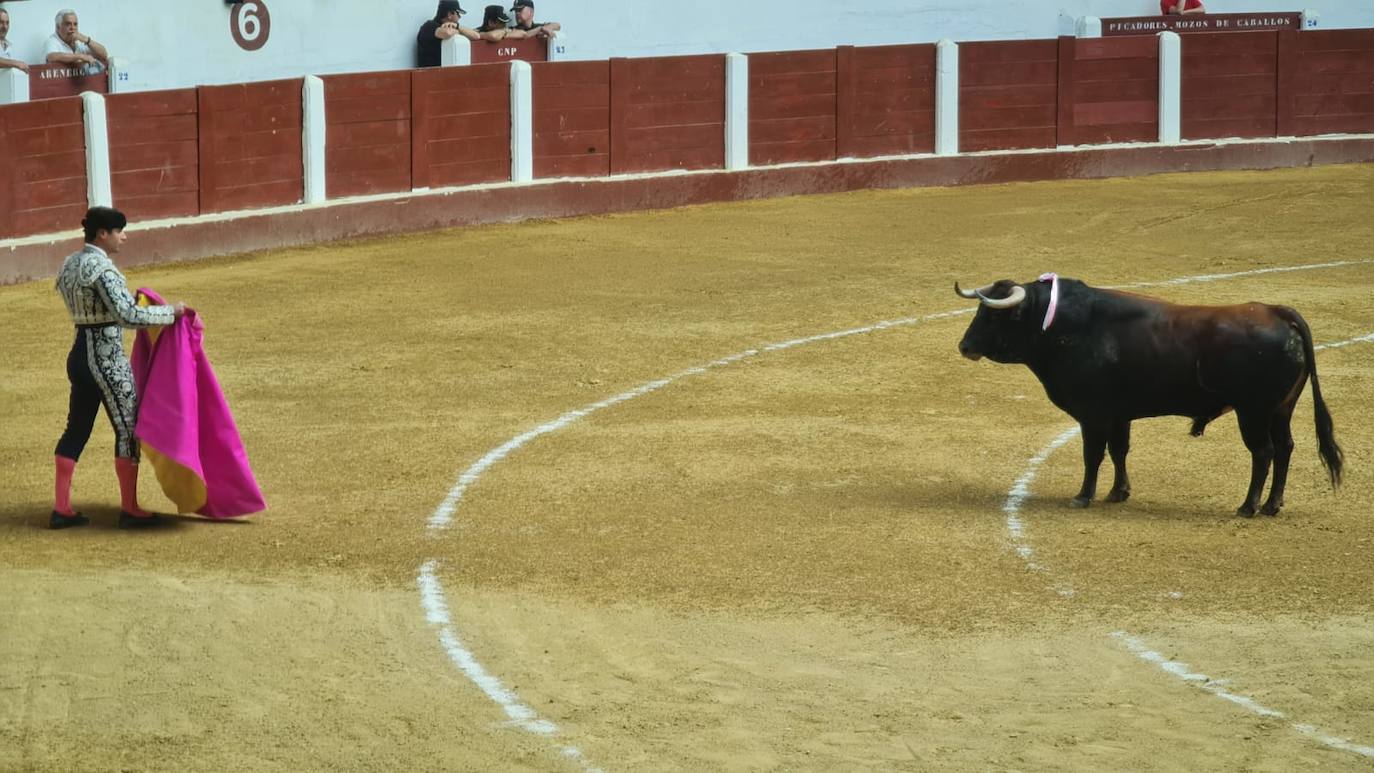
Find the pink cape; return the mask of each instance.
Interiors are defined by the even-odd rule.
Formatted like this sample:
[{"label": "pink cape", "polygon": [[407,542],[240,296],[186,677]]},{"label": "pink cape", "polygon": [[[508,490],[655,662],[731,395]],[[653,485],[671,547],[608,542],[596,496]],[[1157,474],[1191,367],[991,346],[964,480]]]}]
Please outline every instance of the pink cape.
[{"label": "pink cape", "polygon": [[[168,327],[139,329],[133,350],[132,363],[140,404],[135,431],[164,491],[181,512],[192,512],[213,518],[232,518],[262,511],[267,507],[254,477],[231,412],[202,346],[203,324],[192,311]],[[151,290],[139,288],[140,303],[163,304],[163,300]]]}]

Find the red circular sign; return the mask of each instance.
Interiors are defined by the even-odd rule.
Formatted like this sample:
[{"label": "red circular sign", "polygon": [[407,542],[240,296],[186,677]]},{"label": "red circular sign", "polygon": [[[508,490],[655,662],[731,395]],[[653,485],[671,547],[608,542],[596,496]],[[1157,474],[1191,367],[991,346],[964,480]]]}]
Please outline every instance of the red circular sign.
[{"label": "red circular sign", "polygon": [[268,41],[271,24],[269,12],[263,0],[243,0],[234,4],[230,16],[230,28],[231,34],[237,45],[247,51],[255,51],[262,48]]}]

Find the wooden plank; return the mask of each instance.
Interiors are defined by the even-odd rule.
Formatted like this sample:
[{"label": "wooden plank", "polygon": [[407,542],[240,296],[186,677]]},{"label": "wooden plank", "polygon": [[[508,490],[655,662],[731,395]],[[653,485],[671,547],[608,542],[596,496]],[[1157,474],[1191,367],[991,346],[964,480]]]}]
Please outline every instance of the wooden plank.
[{"label": "wooden plank", "polygon": [[231,211],[245,209],[253,209],[298,203],[304,194],[301,180],[279,180],[225,187],[217,192],[218,211]]},{"label": "wooden plank", "polygon": [[750,77],[763,76],[802,74],[821,75],[836,71],[835,54],[833,49],[815,50],[755,53],[749,56]]},{"label": "wooden plank", "polygon": [[499,182],[509,180],[510,166],[509,161],[479,159],[470,161],[462,161],[453,163],[437,164],[431,169],[433,187],[465,185],[489,182]]},{"label": "wooden plank", "polygon": [[1135,80],[1153,80],[1157,83],[1159,66],[1157,60],[1131,59],[1114,59],[1088,62],[1079,61],[1075,63],[1075,81],[1080,84],[1087,82],[1113,82]]},{"label": "wooden plank", "polygon": [[628,162],[626,112],[629,105],[631,83],[629,71],[630,60],[623,58],[611,58],[609,67],[610,89],[609,127],[610,135],[610,153],[609,170],[612,175],[629,171]]},{"label": "wooden plank", "polygon": [[767,76],[751,73],[749,80],[751,99],[767,99],[782,96],[799,95],[834,94],[836,87],[836,72],[823,73],[791,73]]},{"label": "wooden plank", "polygon": [[190,190],[136,195],[122,195],[116,190],[114,194],[114,205],[124,211],[131,221],[194,216],[198,214],[198,195],[195,189]]},{"label": "wooden plank", "polygon": [[1312,94],[1325,93],[1368,93],[1374,90],[1374,75],[1361,73],[1353,74],[1290,74],[1294,93]]},{"label": "wooden plank", "polygon": [[192,88],[123,93],[106,95],[107,113],[112,121],[120,117],[131,116],[146,118],[160,116],[173,116],[194,115],[197,111],[196,89]]},{"label": "wooden plank", "polygon": [[[13,193],[13,165],[3,163],[0,167],[0,237],[13,235],[15,226],[13,219],[13,213],[15,204]],[[0,106],[0,146],[7,149],[10,147],[8,135],[8,116],[11,111],[8,106]]]},{"label": "wooden plank", "polygon": [[853,156],[859,158],[868,158],[877,156],[934,152],[934,133],[925,134],[906,134],[868,137],[862,136],[853,138]]},{"label": "wooden plank", "polygon": [[1158,101],[1158,79],[1136,79],[1132,80],[1077,82],[1075,92],[1075,100],[1080,103],[1088,103],[1126,101]]},{"label": "wooden plank", "polygon": [[967,126],[971,129],[987,129],[1006,128],[1010,129],[1054,127],[1056,123],[1056,105],[1052,104],[1034,106],[1014,106],[998,108],[960,107],[959,127]]},{"label": "wooden plank", "polygon": [[534,163],[535,176],[542,179],[564,177],[594,177],[609,175],[610,154],[589,154],[576,156],[536,156]]},{"label": "wooden plank", "polygon": [[1191,98],[1211,96],[1268,96],[1272,98],[1276,90],[1276,74],[1272,72],[1264,75],[1247,75],[1213,76],[1202,78],[1185,78],[1182,82],[1182,97],[1185,101]]},{"label": "wooden plank", "polygon": [[510,146],[508,136],[489,136],[487,137],[469,137],[433,140],[429,144],[432,169],[444,165],[466,161],[495,160],[505,159],[508,164],[510,157]]},{"label": "wooden plank", "polygon": [[792,119],[770,121],[750,122],[750,135],[751,145],[756,142],[765,144],[774,143],[808,142],[816,140],[827,140],[833,144],[835,137],[835,120],[833,116],[820,116],[812,118]]},{"label": "wooden plank", "polygon": [[697,149],[712,149],[719,148],[723,154],[724,143],[723,134],[719,125],[709,124],[647,128],[627,130],[626,145],[627,149],[631,154],[655,151],[691,151]]},{"label": "wooden plank", "polygon": [[158,169],[142,169],[111,173],[112,189],[118,195],[145,195],[172,192],[195,192],[198,184],[198,169],[194,166],[176,166]]},{"label": "wooden plank", "polygon": [[723,146],[722,149],[710,148],[656,150],[630,153],[625,164],[629,171],[638,172],[660,171],[674,169],[711,169],[723,167]]},{"label": "wooden plank", "polygon": [[327,127],[326,136],[326,149],[345,149],[384,144],[407,144],[410,136],[409,121],[378,121],[369,123],[359,123],[331,126]]},{"label": "wooden plank", "polygon": [[835,143],[833,139],[818,139],[814,140],[779,143],[750,143],[750,165],[764,165],[835,160]]},{"label": "wooden plank", "polygon": [[853,130],[855,135],[859,137],[890,136],[914,134],[934,134],[934,111],[901,111],[857,116]]},{"label": "wooden plank", "polygon": [[534,139],[534,151],[536,159],[542,156],[605,155],[609,155],[610,139],[610,131],[606,130],[597,132],[583,132],[564,134],[552,134],[536,135]]},{"label": "wooden plank", "polygon": [[408,70],[337,74],[321,76],[325,90],[325,97],[327,106],[335,100],[365,98],[377,98],[409,94],[411,79]]},{"label": "wooden plank", "polygon": [[1157,122],[1158,110],[1157,102],[1151,101],[1117,101],[1115,102],[1078,103],[1075,108],[1074,122],[1076,127],[1128,124],[1143,124]]},{"label": "wooden plank", "polygon": [[565,86],[576,86],[592,84],[609,84],[610,72],[608,60],[584,62],[552,62],[532,64],[532,80],[534,88]]},{"label": "wooden plank", "polygon": [[5,106],[8,116],[8,123],[10,132],[83,124],[83,108],[79,97],[67,97],[58,99],[46,99],[14,104]]},{"label": "wooden plank", "polygon": [[[228,162],[215,162],[211,165],[218,167],[217,175],[221,192],[234,187],[249,186],[259,183],[294,182],[298,188],[303,188],[300,156],[279,155],[245,159]],[[274,203],[294,203],[297,198],[289,201],[279,201]]]},{"label": "wooden plank", "polygon": [[411,96],[411,181],[414,188],[421,189],[430,187],[428,146],[430,139],[429,114],[427,94],[422,85],[429,71],[435,69],[443,70],[452,68],[426,68],[411,71],[412,79]]},{"label": "wooden plank", "polygon": [[837,157],[849,157],[853,155],[853,120],[857,105],[857,87],[858,69],[854,60],[854,46],[842,46],[836,49],[837,73],[836,108],[837,123],[836,149]]},{"label": "wooden plank", "polygon": [[262,131],[216,138],[214,154],[206,162],[219,163],[236,162],[270,156],[277,156],[301,158],[303,151],[300,138],[292,136],[284,132]]},{"label": "wooden plank", "polygon": [[1046,84],[1019,86],[980,86],[961,88],[959,102],[961,109],[965,106],[983,108],[1042,106],[1053,107],[1056,103],[1057,85],[1052,81]]},{"label": "wooden plank", "polygon": [[1076,82],[1075,73],[1075,38],[1068,36],[1059,37],[1057,116],[1057,145],[1068,145],[1075,144],[1077,134],[1074,123]]},{"label": "wooden plank", "polygon": [[1304,52],[1299,60],[1301,73],[1306,74],[1337,73],[1374,73],[1374,51],[1326,51],[1322,52]]},{"label": "wooden plank", "polygon": [[1185,64],[1194,59],[1199,58],[1248,54],[1260,55],[1272,58],[1276,49],[1277,31],[1252,32],[1198,33],[1181,36],[1181,52]]},{"label": "wooden plank", "polygon": [[833,119],[835,115],[835,93],[828,94],[767,99],[751,103],[749,111],[750,119],[767,120],[794,117],[828,116]]},{"label": "wooden plank", "polygon": [[1075,58],[1080,64],[1093,61],[1148,58],[1157,58],[1159,42],[1154,36],[1124,36],[1122,37],[1088,38],[1078,38],[1075,50]]},{"label": "wooden plank", "polygon": [[1055,63],[1058,57],[1058,42],[1053,39],[1038,40],[983,41],[959,43],[959,54],[961,69],[966,62],[973,65],[988,64],[1015,64],[1019,66],[1031,63]]},{"label": "wooden plank", "polygon": [[199,147],[196,139],[167,142],[156,141],[121,146],[118,153],[111,153],[111,172],[121,172],[148,169],[159,169],[175,167],[196,167],[199,163]]},{"label": "wooden plank", "polygon": [[1276,97],[1275,136],[1293,136],[1295,129],[1294,121],[1295,115],[1294,109],[1295,105],[1294,74],[1298,65],[1300,36],[1308,34],[1295,31],[1279,31],[1277,35]]},{"label": "wooden plank", "polygon": [[1054,147],[1057,140],[1055,127],[1051,125],[1046,127],[987,128],[960,132],[960,149],[965,152],[1013,149]]},{"label": "wooden plank", "polygon": [[1297,41],[1300,45],[1300,50],[1304,52],[1315,51],[1374,51],[1374,29],[1342,29],[1338,30],[1314,30],[1302,32]]},{"label": "wooden plank", "polygon": [[13,188],[15,201],[20,203],[21,211],[69,205],[87,202],[87,184],[84,168],[79,175],[62,178],[46,176],[34,182],[14,181]]},{"label": "wooden plank", "polygon": [[902,45],[872,46],[855,47],[853,53],[854,65],[862,70],[892,68],[897,69],[919,69],[928,67],[933,69],[935,56],[935,44],[904,44]]},{"label": "wooden plank", "polygon": [[347,154],[332,154],[327,157],[325,166],[327,174],[408,170],[410,161],[408,144],[391,144],[359,147],[350,149]]},{"label": "wooden plank", "polygon": [[14,236],[22,236],[51,233],[73,229],[78,226],[87,208],[85,200],[80,203],[43,208],[18,210],[13,213]]},{"label": "wooden plank", "polygon": [[547,110],[575,109],[593,107],[608,109],[610,102],[610,83],[599,83],[597,84],[581,84],[535,88],[533,92],[533,104],[536,113]]},{"label": "wooden plank", "polygon": [[1255,138],[1272,136],[1273,120],[1271,116],[1257,116],[1198,119],[1183,122],[1181,128],[1182,138],[1189,139]]},{"label": "wooden plank", "polygon": [[28,156],[11,160],[11,180],[16,183],[33,183],[48,180],[69,178],[85,174],[86,160],[84,148],[45,155]]},{"label": "wooden plank", "polygon": [[1299,95],[1295,97],[1294,108],[1295,114],[1300,117],[1339,116],[1374,114],[1374,93],[1341,95],[1331,94],[1309,95]]},{"label": "wooden plank", "polygon": [[1027,63],[1023,65],[1009,66],[999,63],[973,63],[965,67],[961,60],[960,79],[961,88],[965,86],[972,87],[990,85],[1052,84],[1056,82],[1058,71],[1057,61]]},{"label": "wooden plank", "polygon": [[719,79],[723,81],[725,68],[725,56],[721,54],[696,55],[626,59],[626,70],[624,74],[633,84],[657,81],[689,81]]},{"label": "wooden plank", "polygon": [[895,110],[934,110],[934,93],[930,91],[904,90],[897,89],[893,90],[859,94],[856,99],[856,114],[862,114]]},{"label": "wooden plank", "polygon": [[1223,76],[1251,74],[1272,75],[1277,69],[1276,51],[1271,51],[1265,54],[1250,53],[1199,57],[1191,59],[1185,58],[1183,64],[1184,79],[1219,75]]},{"label": "wooden plank", "polygon": [[108,125],[109,142],[112,150],[120,149],[129,145],[145,143],[151,138],[166,142],[193,141],[198,137],[198,117],[194,114],[140,117],[133,115],[127,115],[118,119],[111,119]]},{"label": "wooden plank", "polygon": [[431,119],[430,141],[495,136],[509,136],[510,128],[509,115],[497,113],[474,113],[462,115],[452,115]]},{"label": "wooden plank", "polygon": [[1078,137],[1078,144],[1102,144],[1128,142],[1153,142],[1158,140],[1158,128],[1156,123],[1137,123],[1084,126],[1077,127]]},{"label": "wooden plank", "polygon": [[326,104],[326,121],[329,126],[345,124],[387,120],[406,121],[411,117],[411,97],[409,93],[379,95],[375,97],[345,98],[337,99]]},{"label": "wooden plank", "polygon": [[85,148],[84,127],[78,123],[54,126],[22,129],[17,129],[11,126],[8,132],[8,145],[4,150],[4,157],[17,159],[33,156],[50,155]]},{"label": "wooden plank", "polygon": [[328,185],[331,198],[410,191],[411,187],[408,169],[379,172],[342,173],[329,176]]},{"label": "wooden plank", "polygon": [[536,111],[533,120],[533,126],[535,134],[554,132],[610,131],[610,117],[607,107],[595,107],[593,108],[570,109],[559,111]]},{"label": "wooden plank", "polygon": [[626,128],[632,129],[685,124],[695,124],[712,123],[723,127],[725,118],[723,101],[700,101],[634,105],[629,107],[624,118]]},{"label": "wooden plank", "polygon": [[1369,133],[1374,132],[1374,115],[1347,115],[1339,116],[1304,117],[1299,115],[1293,119],[1294,135],[1299,136],[1310,136],[1322,134],[1345,133]]}]

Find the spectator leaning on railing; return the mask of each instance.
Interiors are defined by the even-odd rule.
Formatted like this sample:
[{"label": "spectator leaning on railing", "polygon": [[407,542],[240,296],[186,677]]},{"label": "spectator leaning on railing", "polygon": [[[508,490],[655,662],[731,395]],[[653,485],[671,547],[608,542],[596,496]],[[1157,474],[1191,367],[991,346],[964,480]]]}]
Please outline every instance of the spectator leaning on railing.
[{"label": "spectator leaning on railing", "polygon": [[506,26],[511,22],[509,18],[505,13],[502,5],[487,5],[484,10],[483,24],[476,29],[482,39],[489,41],[500,41],[508,37],[513,39],[526,37],[524,33],[515,33]]},{"label": "spectator leaning on railing", "polygon": [[12,54],[10,44],[7,38],[10,26],[10,17],[6,9],[0,8],[0,69],[10,68],[28,72],[28,65],[22,61],[14,58]]},{"label": "spectator leaning on railing", "polygon": [[533,0],[515,0],[511,10],[514,15],[514,22],[511,27],[512,31],[519,31],[528,37],[540,37],[551,38],[562,28],[558,22],[548,22],[540,23],[534,21],[535,5]]},{"label": "spectator leaning on railing", "polygon": [[459,20],[465,12],[460,6],[458,0],[440,0],[434,18],[423,23],[417,34],[417,44],[418,50],[417,63],[418,67],[437,67],[441,65],[441,41],[460,35],[471,40],[479,39],[478,33],[470,28],[461,26]]},{"label": "spectator leaning on railing", "polygon": [[79,24],[76,12],[70,9],[65,9],[58,12],[55,19],[56,31],[48,40],[45,49],[47,63],[81,67],[86,75],[95,75],[104,71],[108,65],[109,55],[104,46],[79,31]]},{"label": "spectator leaning on railing", "polygon": [[1206,11],[1201,0],[1161,0],[1160,5],[1162,15],[1202,14]]}]

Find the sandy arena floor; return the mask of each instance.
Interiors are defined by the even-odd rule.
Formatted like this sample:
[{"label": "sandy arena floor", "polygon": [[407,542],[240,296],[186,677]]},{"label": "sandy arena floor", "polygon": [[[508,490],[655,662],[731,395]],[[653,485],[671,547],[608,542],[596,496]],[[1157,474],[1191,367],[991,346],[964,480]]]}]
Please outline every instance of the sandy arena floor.
[{"label": "sandy arena floor", "polygon": [[[1320,352],[1318,373],[1348,459],[1346,486],[1332,493],[1317,459],[1309,390],[1299,404],[1287,508],[1279,518],[1236,519],[1250,464],[1230,416],[1192,440],[1181,417],[1136,423],[1129,503],[1068,510],[1081,473],[1080,444],[1027,369],[962,360],[955,349],[969,316],[910,321],[970,307],[950,287],[1054,271],[1102,286],[1236,272],[1241,275],[1141,290],[1185,303],[1280,302],[1300,309],[1323,344],[1374,334],[1374,165],[1284,171],[856,193],[471,229],[300,249],[130,272],[131,283],[195,305],[206,318],[208,346],[272,509],[242,524],[183,519],[152,533],[118,532],[112,434],[102,419],[77,473],[75,503],[95,520],[88,529],[50,532],[51,451],[64,421],[69,324],[49,282],[0,288],[4,372],[0,395],[0,771],[447,770],[1371,770],[1374,753],[1374,340]],[[486,457],[443,529],[426,525],[464,472]],[[1008,492],[1029,473],[1031,494],[1009,530]],[[494,680],[477,684],[453,662],[467,654]],[[145,505],[167,505],[144,470]],[[1285,272],[1243,273],[1336,262],[1344,265]]]}]

